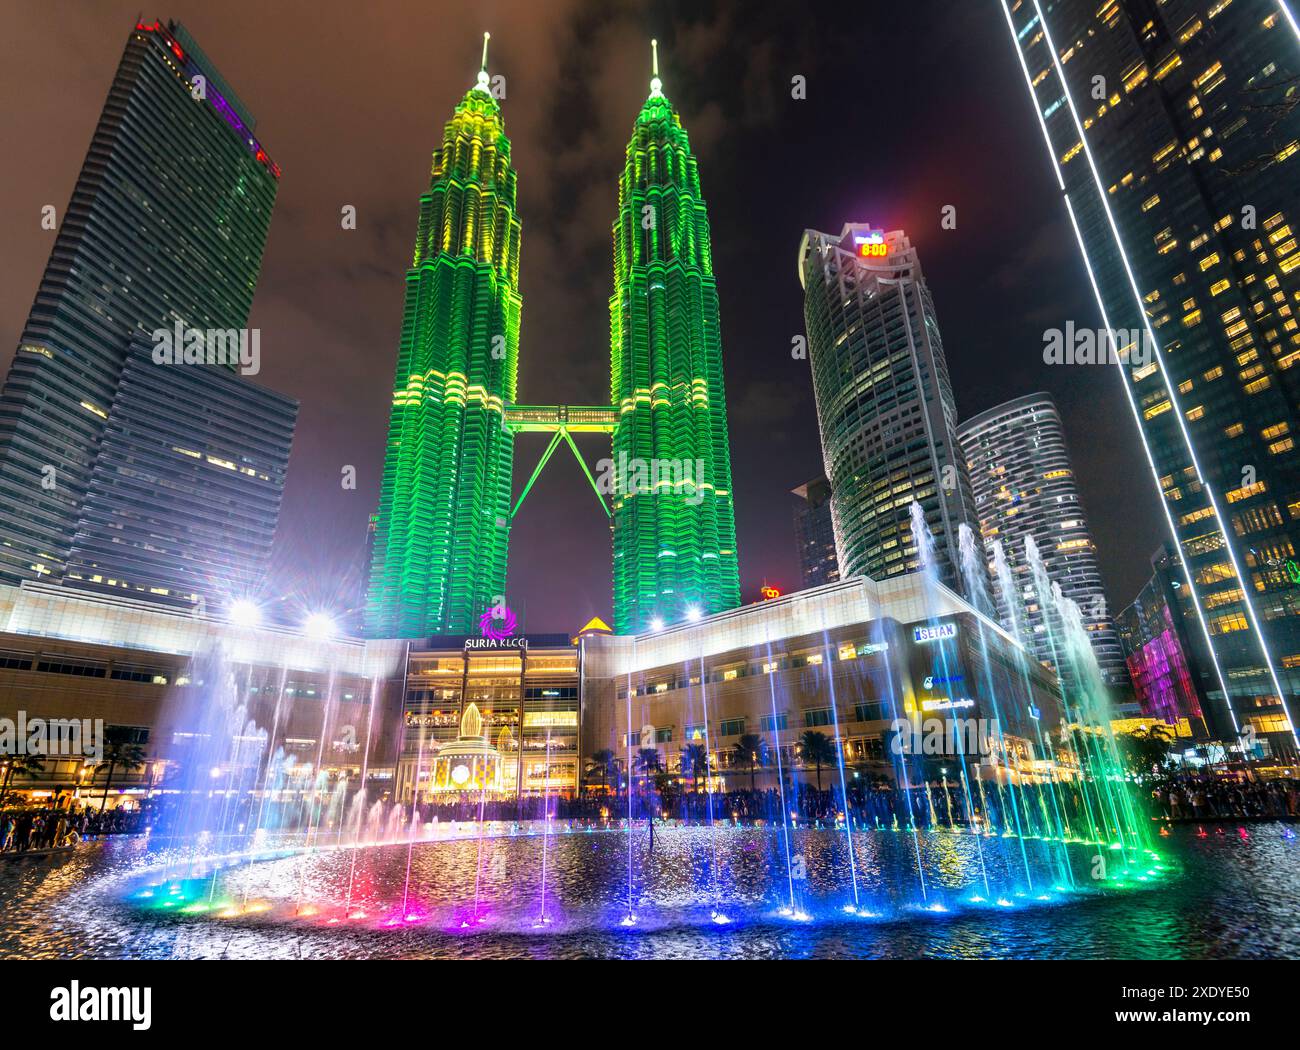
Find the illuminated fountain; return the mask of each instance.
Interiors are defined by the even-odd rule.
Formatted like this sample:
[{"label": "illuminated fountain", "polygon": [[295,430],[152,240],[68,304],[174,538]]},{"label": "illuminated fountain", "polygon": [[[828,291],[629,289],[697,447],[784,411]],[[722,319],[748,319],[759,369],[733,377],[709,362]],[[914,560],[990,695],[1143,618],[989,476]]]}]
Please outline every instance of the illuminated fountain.
[{"label": "illuminated fountain", "polygon": [[[1122,773],[1109,727],[1109,703],[1077,609],[1053,587],[1032,547],[1025,555],[1037,601],[1050,612],[1055,651],[1075,688],[1059,697],[1067,733],[1030,729],[1027,754],[998,734],[997,723],[1038,724],[1028,680],[1046,681],[1021,648],[1008,662],[1008,636],[1023,637],[1024,621],[1002,551],[991,548],[998,602],[994,605],[975,534],[962,530],[960,568],[971,607],[965,656],[952,626],[951,595],[938,580],[931,538],[917,507],[912,522],[921,569],[913,584],[927,616],[904,628],[878,617],[850,651],[820,623],[807,623],[816,652],[790,677],[769,674],[754,695],[751,726],[768,730],[790,710],[793,690],[830,699],[825,726],[833,743],[852,735],[839,720],[859,702],[877,704],[896,727],[929,712],[956,715],[981,696],[981,713],[994,724],[988,752],[959,745],[940,760],[891,749],[880,757],[892,777],[868,776],[861,755],[835,745],[814,777],[806,757],[762,739],[737,760],[723,724],[703,651],[686,653],[677,700],[685,764],[670,771],[650,762],[655,726],[630,689],[615,702],[633,730],[606,761],[596,799],[514,790],[506,756],[519,746],[506,726],[495,744],[477,703],[464,704],[456,739],[421,749],[416,798],[367,798],[364,756],[359,782],[324,780],[319,764],[286,758],[278,708],[261,731],[249,721],[239,690],[216,656],[202,670],[211,687],[195,697],[205,745],[200,766],[229,791],[195,790],[195,801],[171,838],[193,847],[183,863],[161,858],[129,891],[138,906],[171,910],[183,922],[229,921],[430,931],[430,936],[647,930],[683,925],[740,928],[753,923],[930,921],[975,910],[993,914],[1062,904],[1075,898],[1139,888],[1166,876]],[[911,658],[925,660],[926,694],[917,694],[897,673],[899,630],[923,640]],[[756,658],[775,668],[774,634],[757,645]],[[769,790],[755,789],[756,768],[776,776]],[[384,727],[365,725],[366,751]],[[332,700],[321,700],[322,735]]]}]

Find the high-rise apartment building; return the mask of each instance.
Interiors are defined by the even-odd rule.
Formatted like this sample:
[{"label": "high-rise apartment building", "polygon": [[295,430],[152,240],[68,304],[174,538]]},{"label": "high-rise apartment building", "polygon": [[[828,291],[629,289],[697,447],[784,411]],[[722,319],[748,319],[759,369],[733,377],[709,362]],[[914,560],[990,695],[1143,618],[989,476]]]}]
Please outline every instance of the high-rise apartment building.
[{"label": "high-rise apartment building", "polygon": [[1296,750],[1295,701],[1300,685],[1300,593],[1280,567],[1300,546],[1300,464],[1294,445],[1300,421],[1300,239],[1300,108],[1294,104],[1295,79],[1300,69],[1300,34],[1286,5],[1270,0],[1003,0],[1004,13],[1070,220],[1094,285],[1103,325],[1116,334],[1121,382],[1140,434],[1133,461],[1146,460],[1189,577],[1198,629],[1209,644],[1215,676],[1210,716],[1238,731],[1265,734],[1278,747]]},{"label": "high-rise apartment building", "polygon": [[827,479],[823,476],[808,482],[791,491],[801,500],[794,508],[794,530],[799,562],[802,588],[812,588],[840,579],[831,508],[831,492]]},{"label": "high-rise apartment building", "polygon": [[1130,682],[1105,597],[1096,550],[1069,457],[1062,422],[1052,397],[1038,392],[999,405],[962,422],[958,432],[969,472],[984,545],[1000,540],[1018,593],[998,596],[1000,602],[1017,601],[1017,610],[999,609],[1002,624],[1019,623],[1029,632],[1035,657],[1057,669],[1051,639],[1062,636],[1063,625],[1045,623],[1045,615],[1035,596],[1024,554],[1025,539],[1032,536],[1050,576],[1065,596],[1078,604],[1105,682],[1114,689],[1127,690]]},{"label": "high-rise apartment building", "polygon": [[[0,580],[51,579],[181,603],[218,600],[256,586],[266,571],[296,410],[294,402],[252,387],[223,364],[154,364],[148,353],[154,331],[216,332],[239,340],[247,324],[280,173],[254,136],[255,120],[190,35],[178,23],[140,22],[132,28],[69,205],[59,216],[55,242],[0,399]],[[267,427],[244,427],[240,420],[269,407]],[[197,435],[185,436],[187,421],[175,413],[189,405]],[[197,546],[191,555],[178,556],[180,537]],[[217,417],[236,422],[237,430],[221,432]]]},{"label": "high-rise apartment building", "polygon": [[934,306],[917,254],[903,231],[885,231],[861,224],[847,224],[838,235],[806,230],[798,254],[799,274],[805,291],[804,314],[826,475],[831,489],[831,505],[841,578],[863,575],[880,579],[918,570],[919,562],[910,522],[910,504],[919,502],[934,540],[938,574],[943,582],[961,592],[958,529],[963,521],[979,532],[967,470],[957,438],[957,414]]}]

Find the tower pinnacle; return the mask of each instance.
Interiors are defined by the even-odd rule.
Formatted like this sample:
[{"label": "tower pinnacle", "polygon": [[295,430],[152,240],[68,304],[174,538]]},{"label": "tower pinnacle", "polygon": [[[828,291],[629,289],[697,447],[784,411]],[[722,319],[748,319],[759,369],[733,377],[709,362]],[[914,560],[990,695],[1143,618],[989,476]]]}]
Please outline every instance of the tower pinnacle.
[{"label": "tower pinnacle", "polygon": [[653,38],[651,42],[652,50],[652,78],[650,82],[650,93],[651,97],[662,97],[662,82],[659,76],[657,44],[657,40]]},{"label": "tower pinnacle", "polygon": [[490,37],[490,33],[485,31],[483,35],[483,45],[481,65],[475,86],[477,90],[490,94],[490,79],[487,70],[488,52],[488,48]]}]

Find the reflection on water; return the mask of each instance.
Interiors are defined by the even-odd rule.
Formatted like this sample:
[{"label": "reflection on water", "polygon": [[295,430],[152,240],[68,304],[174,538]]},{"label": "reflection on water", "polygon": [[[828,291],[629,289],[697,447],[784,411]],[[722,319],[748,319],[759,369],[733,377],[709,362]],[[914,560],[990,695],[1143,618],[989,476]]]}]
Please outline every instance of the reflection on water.
[{"label": "reflection on water", "polygon": [[[198,873],[137,840],[85,845],[67,858],[9,860],[0,865],[0,957],[299,958],[528,957],[532,958],[1021,957],[1164,958],[1300,956],[1298,841],[1285,839],[1278,825],[1257,825],[1244,838],[1235,833],[1201,839],[1183,830],[1161,843],[1165,855],[1183,874],[1135,891],[1063,897],[1051,885],[1029,884],[1035,872],[1053,870],[1050,856],[1023,863],[1018,842],[946,833],[910,835],[866,832],[854,838],[860,904],[882,918],[845,917],[840,909],[851,900],[845,835],[803,830],[790,838],[798,879],[788,880],[785,857],[770,829],[721,829],[715,879],[708,828],[658,829],[652,850],[644,833],[634,836],[631,895],[637,926],[619,928],[628,908],[628,839],[620,832],[555,834],[548,840],[545,900],[546,929],[534,932],[543,907],[540,839],[531,836],[476,839],[296,855]],[[265,907],[223,920],[216,913],[182,914],[140,897],[143,867],[156,872],[165,861],[199,877],[184,883],[184,900]],[[797,923],[781,916],[793,880],[796,909],[815,914],[815,921]],[[914,869],[918,843],[925,879],[900,880],[899,872]],[[936,901],[952,908],[946,915],[920,910]],[[725,928],[709,921],[715,911],[732,920]],[[473,923],[476,885],[483,924]],[[166,899],[171,881],[148,890]],[[986,878],[995,898],[981,900]]]}]

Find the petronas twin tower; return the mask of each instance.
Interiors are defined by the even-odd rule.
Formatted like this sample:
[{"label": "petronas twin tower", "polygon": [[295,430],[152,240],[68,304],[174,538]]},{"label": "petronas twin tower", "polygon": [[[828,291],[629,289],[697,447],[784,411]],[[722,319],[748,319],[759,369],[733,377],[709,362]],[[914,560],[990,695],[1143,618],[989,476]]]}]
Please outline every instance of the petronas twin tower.
[{"label": "petronas twin tower", "polygon": [[515,402],[522,300],[519,291],[521,223],[516,209],[516,180],[501,111],[486,70],[486,38],[483,69],[445,127],[441,148],[434,151],[429,190],[422,195],[414,254],[408,276],[379,511],[376,517],[366,617],[369,636],[410,638],[474,632],[506,594],[507,549],[513,514],[511,495],[515,435],[528,430],[553,433],[543,462],[573,430],[611,433],[615,631],[627,634],[740,604],[718,306],[706,209],[686,132],[655,75],[626,151],[614,237],[614,292],[610,300],[611,376],[610,406],[517,406]]}]

